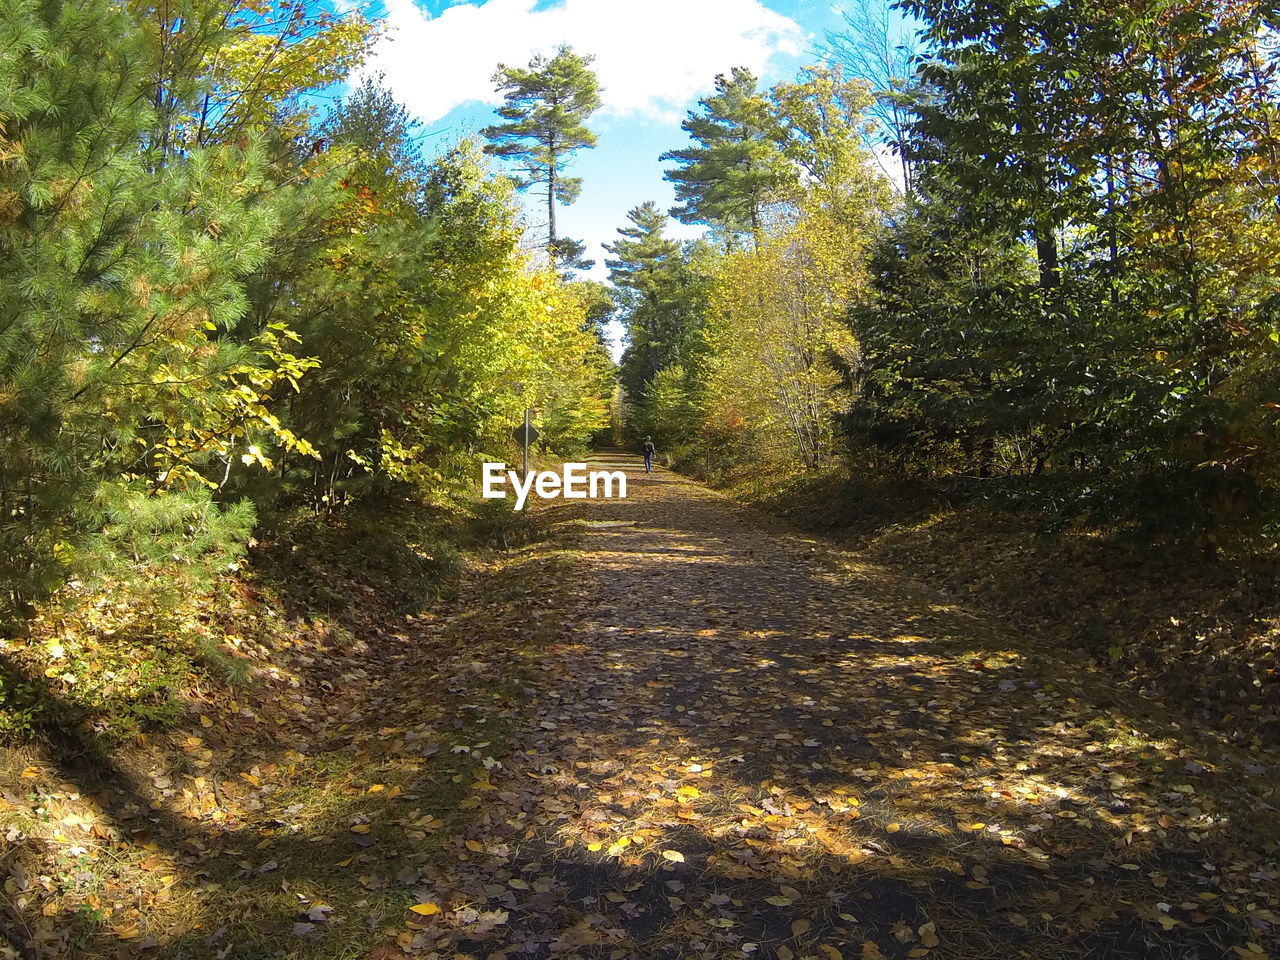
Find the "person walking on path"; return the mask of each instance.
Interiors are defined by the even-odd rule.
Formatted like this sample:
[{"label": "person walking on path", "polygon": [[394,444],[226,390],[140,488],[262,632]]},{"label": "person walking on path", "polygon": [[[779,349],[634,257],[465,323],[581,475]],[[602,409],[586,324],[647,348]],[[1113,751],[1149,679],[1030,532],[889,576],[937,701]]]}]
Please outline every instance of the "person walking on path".
[{"label": "person walking on path", "polygon": [[646,473],[651,473],[653,460],[656,449],[651,437],[646,436],[643,447],[643,451]]}]

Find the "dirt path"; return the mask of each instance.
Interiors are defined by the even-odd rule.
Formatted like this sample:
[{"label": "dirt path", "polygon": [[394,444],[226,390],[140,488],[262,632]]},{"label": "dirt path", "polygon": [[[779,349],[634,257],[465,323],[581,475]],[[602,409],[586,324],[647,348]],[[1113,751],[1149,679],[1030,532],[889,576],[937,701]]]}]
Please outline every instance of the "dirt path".
[{"label": "dirt path", "polygon": [[16,748],[0,754],[0,933],[0,957],[231,960],[291,957],[331,960],[768,957],[819,960],[898,958],[1277,958],[1280,826],[1276,757],[1212,738],[1175,705],[1151,703],[1034,635],[1020,635],[895,570],[803,538],[663,469],[646,476],[635,456],[608,460],[631,476],[627,500],[543,504],[551,538],[479,556],[454,598],[416,614],[396,614],[368,583],[291,566],[285,585],[323,587],[324,610],[271,611],[268,589],[241,614],[257,641],[244,644],[253,680],[194,696],[179,725],[129,746],[68,755]]},{"label": "dirt path", "polygon": [[1195,729],[1026,637],[1008,636],[978,613],[944,603],[922,586],[767,525],[720,497],[665,470],[646,478],[635,457],[614,457],[630,476],[629,499],[553,508],[584,527],[558,639],[529,656],[525,675],[533,706],[520,727],[516,752],[476,784],[474,823],[445,847],[457,860],[435,878],[432,903],[441,909],[399,944],[413,953],[497,957],[1175,957],[1264,956],[1275,919],[1274,842],[1262,834],[1276,787],[1256,758],[1195,736]]}]

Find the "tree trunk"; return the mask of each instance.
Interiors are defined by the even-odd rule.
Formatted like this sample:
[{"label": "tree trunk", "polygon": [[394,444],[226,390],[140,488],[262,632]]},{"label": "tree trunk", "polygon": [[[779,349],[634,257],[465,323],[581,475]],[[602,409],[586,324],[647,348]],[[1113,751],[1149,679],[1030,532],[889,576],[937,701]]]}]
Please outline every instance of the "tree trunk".
[{"label": "tree trunk", "polygon": [[550,174],[548,182],[548,248],[554,260],[557,237],[557,231],[555,205],[555,173],[553,168]]},{"label": "tree trunk", "polygon": [[1055,231],[1051,225],[1039,224],[1034,229],[1036,251],[1039,268],[1039,285],[1045,291],[1054,289],[1059,285],[1060,272]]},{"label": "tree trunk", "polygon": [[558,168],[558,159],[554,139],[548,142],[548,189],[547,193],[548,213],[548,252],[551,265],[555,269],[557,251],[556,196],[556,188]]}]

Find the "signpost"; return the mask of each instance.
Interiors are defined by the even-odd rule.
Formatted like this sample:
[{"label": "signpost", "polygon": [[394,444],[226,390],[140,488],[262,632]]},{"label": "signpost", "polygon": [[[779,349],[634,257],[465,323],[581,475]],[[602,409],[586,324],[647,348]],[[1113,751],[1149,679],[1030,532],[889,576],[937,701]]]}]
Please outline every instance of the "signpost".
[{"label": "signpost", "polygon": [[529,447],[539,437],[539,433],[530,421],[531,408],[526,408],[523,425],[516,427],[513,431],[513,436],[517,443],[521,443],[523,450],[523,477],[527,478],[529,474]]}]

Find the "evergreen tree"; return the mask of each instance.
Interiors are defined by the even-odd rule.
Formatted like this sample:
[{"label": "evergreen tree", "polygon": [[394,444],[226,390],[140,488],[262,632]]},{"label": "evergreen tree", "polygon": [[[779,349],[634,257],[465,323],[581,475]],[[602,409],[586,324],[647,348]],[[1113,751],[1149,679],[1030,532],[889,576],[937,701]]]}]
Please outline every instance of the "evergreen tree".
[{"label": "evergreen tree", "polygon": [[705,297],[704,280],[689,259],[697,252],[683,250],[678,242],[663,235],[669,217],[648,201],[628,212],[629,225],[618,229],[619,239],[604,248],[614,257],[606,260],[621,321],[626,327],[628,346],[621,363],[621,378],[630,403],[643,406],[648,403],[648,386],[662,370],[689,362],[696,348]]},{"label": "evergreen tree", "polygon": [[356,182],[379,196],[384,203],[395,193],[398,199],[407,201],[422,187],[430,173],[415,137],[419,123],[388,89],[373,79],[367,78],[344,99],[320,128],[321,135],[330,145],[347,145],[354,161],[343,170],[348,183]]},{"label": "evergreen tree", "polygon": [[579,242],[559,235],[556,220],[557,204],[571,205],[580,195],[582,180],[565,174],[574,152],[596,146],[596,138],[585,123],[601,104],[598,83],[590,67],[593,57],[579,55],[563,45],[551,59],[535,55],[527,68],[500,65],[493,79],[505,102],[496,112],[506,122],[484,128],[482,134],[489,142],[485,151],[519,163],[525,172],[519,183],[522,188],[544,188],[548,227],[546,249],[553,262],[569,268],[588,269],[592,262],[581,259],[585,247]]},{"label": "evergreen tree", "polygon": [[604,248],[615,257],[604,262],[610,271],[610,280],[618,289],[621,296],[634,303],[638,300],[653,303],[662,297],[661,275],[679,255],[680,247],[678,242],[663,235],[669,217],[658,210],[654,201],[647,201],[627,212],[630,226],[618,228],[619,239]]},{"label": "evergreen tree", "polygon": [[729,76],[719,75],[715,79],[716,94],[700,101],[701,113],[690,111],[682,127],[696,145],[662,154],[660,160],[677,164],[666,171],[665,178],[674,184],[678,203],[670,212],[684,223],[707,225],[723,233],[731,245],[735,237],[747,232],[757,241],[761,234],[763,208],[771,192],[791,177],[791,170],[783,158],[776,124],[769,110],[767,99],[757,91],[757,78],[745,68],[734,68]]},{"label": "evergreen tree", "polygon": [[262,404],[279,374],[295,377],[305,367],[283,349],[282,330],[268,330],[243,342],[229,335],[247,306],[241,278],[264,261],[279,212],[263,194],[264,157],[252,145],[197,151],[164,160],[165,145],[154,137],[156,115],[146,91],[147,36],[122,8],[107,0],[12,3],[0,22],[0,191],[0,574],[11,615],[57,583],[68,564],[139,563],[138,552],[118,545],[157,539],[137,532],[172,527],[195,555],[226,547],[210,531],[245,533],[245,519],[222,525],[208,494],[241,458],[267,463],[261,438],[278,426]]},{"label": "evergreen tree", "polygon": [[919,66],[920,86],[907,148],[921,201],[882,253],[877,314],[867,326],[870,356],[890,361],[872,375],[885,418],[955,442],[959,456],[934,443],[935,466],[968,461],[983,475],[1004,470],[1076,476],[1078,499],[1100,519],[1144,520],[1195,534],[1209,550],[1226,522],[1280,508],[1271,479],[1280,455],[1264,398],[1275,382],[1274,262],[1280,239],[1272,214],[1277,199],[1276,98],[1264,37],[1276,12],[1272,2],[1100,5],[1094,0],[1053,2],[905,0],[904,7],[924,21],[931,50]]},{"label": "evergreen tree", "polygon": [[664,345],[672,313],[679,312],[679,243],[662,235],[668,219],[651,200],[629,211],[630,226],[618,228],[619,239],[604,248],[614,257],[605,261],[621,312],[620,317],[627,331],[628,349],[623,364],[625,382],[632,396],[639,396],[639,385],[653,377],[665,364],[671,344]]}]

